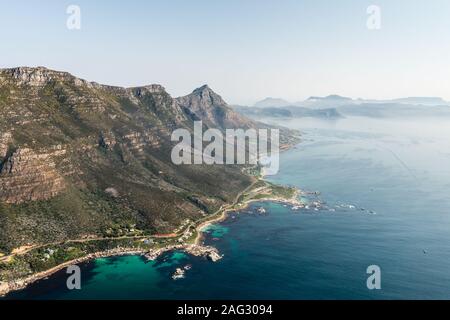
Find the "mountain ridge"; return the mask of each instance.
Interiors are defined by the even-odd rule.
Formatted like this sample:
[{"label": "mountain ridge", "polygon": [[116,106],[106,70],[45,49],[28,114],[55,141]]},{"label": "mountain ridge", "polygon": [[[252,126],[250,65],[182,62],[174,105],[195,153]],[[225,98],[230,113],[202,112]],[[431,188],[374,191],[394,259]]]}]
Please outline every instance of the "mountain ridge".
[{"label": "mountain ridge", "polygon": [[[302,107],[312,107],[329,108],[338,106],[344,104],[382,103],[395,103],[415,105],[434,106],[450,105],[450,102],[446,101],[441,97],[410,97],[390,99],[363,99],[361,98],[355,99],[334,94],[322,97],[312,96],[303,101],[291,102],[280,98],[274,99],[269,97],[255,103],[253,107],[269,108],[286,107],[291,107],[295,106]],[[270,101],[274,101],[272,105]]]},{"label": "mountain ridge", "polygon": [[[185,220],[202,218],[230,201],[253,182],[254,178],[242,172],[242,167],[214,165],[176,166],[170,161],[170,152],[174,144],[171,140],[171,131],[177,128],[184,128],[192,132],[195,111],[201,110],[214,116],[197,115],[206,126],[262,126],[234,112],[219,95],[206,86],[195,89],[188,99],[172,98],[161,85],[156,84],[129,88],[103,85],[78,78],[69,73],[45,68],[18,67],[0,70],[0,254],[21,246],[91,236],[120,236],[132,229],[153,233],[170,233]],[[185,101],[188,105],[182,106],[178,100]],[[199,109],[191,108],[197,103]]]},{"label": "mountain ridge", "polygon": [[254,107],[262,108],[269,107],[279,107],[289,105],[290,103],[284,99],[268,97],[264,99],[255,103],[253,106]]}]

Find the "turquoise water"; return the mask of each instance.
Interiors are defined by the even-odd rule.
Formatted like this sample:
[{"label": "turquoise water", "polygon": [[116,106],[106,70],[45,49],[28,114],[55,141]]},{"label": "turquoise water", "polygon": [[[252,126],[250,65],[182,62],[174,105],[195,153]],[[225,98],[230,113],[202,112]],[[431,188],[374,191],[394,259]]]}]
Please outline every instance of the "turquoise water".
[{"label": "turquoise water", "polygon": [[214,225],[209,225],[202,229],[202,231],[210,235],[210,237],[214,238],[218,238],[222,237],[229,232],[229,228],[219,224],[212,224]]},{"label": "turquoise water", "polygon": [[[362,118],[347,118],[335,122],[312,120],[283,121],[283,125],[302,129],[304,142],[296,148],[282,154],[280,173],[268,179],[278,183],[297,186],[310,191],[321,191],[319,198],[327,205],[323,210],[292,211],[289,207],[272,203],[256,203],[246,212],[232,215],[223,223],[207,228],[206,242],[217,247],[225,255],[221,261],[214,263],[177,252],[168,253],[154,262],[147,262],[140,257],[132,256],[101,259],[82,265],[82,290],[68,291],[65,287],[66,275],[61,272],[20,292],[12,294],[9,298],[60,299],[319,299],[450,299],[450,126],[442,120],[397,121]],[[366,268],[375,264],[381,267],[381,290],[368,291]],[[186,278],[174,281],[170,278],[176,267],[193,266],[186,273]],[[252,210],[261,206],[267,209],[268,215],[255,214]]]}]

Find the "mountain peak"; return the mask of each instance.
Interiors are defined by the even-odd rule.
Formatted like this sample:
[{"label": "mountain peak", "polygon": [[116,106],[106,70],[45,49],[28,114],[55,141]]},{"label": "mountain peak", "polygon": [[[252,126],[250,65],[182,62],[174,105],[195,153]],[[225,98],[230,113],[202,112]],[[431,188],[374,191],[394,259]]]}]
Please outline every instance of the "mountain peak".
[{"label": "mountain peak", "polygon": [[224,106],[228,104],[223,100],[221,96],[216,93],[206,84],[194,90],[190,96],[194,96],[198,99],[206,103],[213,105],[220,105]]},{"label": "mountain peak", "polygon": [[199,91],[212,91],[210,87],[209,88],[208,84],[205,84],[200,87],[195,89],[194,92]]},{"label": "mountain peak", "polygon": [[207,85],[204,85],[194,90],[191,94],[186,96],[177,98],[176,99],[178,103],[185,111],[187,110],[192,115],[192,119],[201,119],[205,125],[211,128],[218,128],[222,129],[229,128],[249,128],[255,126],[253,122],[245,117],[233,111],[224,100]]},{"label": "mountain peak", "polygon": [[200,87],[195,89],[192,93],[192,94],[203,95],[214,95],[219,96],[206,84]]}]

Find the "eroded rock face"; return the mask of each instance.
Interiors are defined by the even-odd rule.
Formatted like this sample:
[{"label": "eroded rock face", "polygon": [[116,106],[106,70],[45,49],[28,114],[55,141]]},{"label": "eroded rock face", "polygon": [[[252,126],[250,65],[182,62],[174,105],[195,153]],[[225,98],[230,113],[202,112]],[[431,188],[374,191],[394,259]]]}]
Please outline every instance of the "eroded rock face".
[{"label": "eroded rock face", "polygon": [[109,133],[101,133],[99,139],[99,146],[106,149],[111,149],[115,146],[117,142],[115,137],[112,133],[108,132]]},{"label": "eroded rock face", "polygon": [[64,179],[55,169],[55,164],[51,159],[53,154],[47,153],[39,154],[28,148],[19,148],[10,156],[3,161],[0,172],[0,201],[16,204],[27,201],[40,200],[48,199],[63,191],[65,186]]},{"label": "eroded rock face", "polygon": [[9,83],[20,86],[35,87],[41,87],[46,85],[51,82],[62,82],[71,83],[78,87],[84,87],[92,89],[97,88],[113,88],[115,87],[101,85],[95,82],[90,82],[86,80],[75,77],[68,72],[52,70],[44,67],[15,67],[17,68],[0,69],[0,83],[4,84]]},{"label": "eroded rock face", "polygon": [[0,134],[0,167],[3,160],[6,158],[9,146],[9,144],[11,141],[11,137],[12,137],[11,133],[7,132]]},{"label": "eroded rock face", "polygon": [[51,80],[63,80],[71,77],[69,73],[63,72],[54,71],[43,67],[32,68],[28,67],[18,67],[16,68],[8,69],[4,69],[6,74],[9,74],[16,84],[22,85],[35,86],[41,86],[45,84]]}]

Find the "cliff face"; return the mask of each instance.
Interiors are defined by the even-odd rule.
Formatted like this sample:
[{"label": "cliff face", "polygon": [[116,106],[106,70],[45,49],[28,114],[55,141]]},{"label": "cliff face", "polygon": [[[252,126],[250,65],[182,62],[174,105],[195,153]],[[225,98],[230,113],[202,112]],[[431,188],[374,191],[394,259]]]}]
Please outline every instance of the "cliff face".
[{"label": "cliff face", "polygon": [[63,178],[55,168],[55,164],[52,160],[53,157],[64,155],[64,151],[37,154],[32,150],[28,148],[19,148],[3,161],[0,171],[0,199],[7,203],[20,203],[25,201],[42,200],[50,199],[64,190],[65,183]]},{"label": "cliff face", "polygon": [[[174,99],[159,85],[128,88],[106,86],[79,79],[65,72],[54,71],[44,68],[16,68],[0,70],[0,251],[8,251],[21,245],[55,241],[95,234],[100,235],[107,231],[121,232],[131,225],[138,229],[153,232],[170,232],[186,218],[196,219],[215,210],[251,183],[251,178],[241,173],[240,168],[229,166],[175,166],[169,158],[173,144],[170,140],[171,132],[177,128],[193,129],[193,113],[180,103],[187,99]],[[240,125],[223,100],[209,89],[196,90],[190,106],[207,125]]]},{"label": "cliff face", "polygon": [[9,144],[11,140],[11,133],[9,132],[1,132],[0,135],[0,163],[2,163],[6,157],[7,155]]}]

